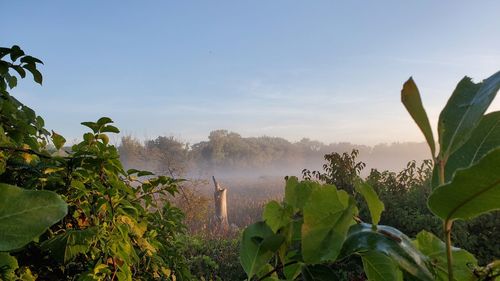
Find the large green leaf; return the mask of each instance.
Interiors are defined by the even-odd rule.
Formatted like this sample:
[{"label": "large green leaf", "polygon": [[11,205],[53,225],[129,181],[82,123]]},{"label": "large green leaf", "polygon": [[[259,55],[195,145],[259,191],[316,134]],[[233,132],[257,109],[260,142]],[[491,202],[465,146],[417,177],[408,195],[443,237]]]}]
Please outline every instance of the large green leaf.
[{"label": "large green leaf", "polygon": [[372,186],[367,183],[361,180],[357,180],[355,184],[355,188],[357,192],[361,193],[367,203],[370,213],[373,225],[377,225],[379,223],[381,215],[385,207],[383,202],[379,198]]},{"label": "large green leaf", "polygon": [[291,215],[293,214],[293,210],[290,205],[285,204],[285,206],[280,205],[279,203],[274,200],[268,203],[267,203],[264,209],[263,214],[263,218],[273,231],[273,232],[277,232],[281,227],[288,225],[291,221]]},{"label": "large green leaf", "polygon": [[258,222],[249,226],[244,230],[241,241],[240,250],[240,261],[249,279],[260,271],[269,261],[273,255],[273,250],[277,250],[283,241],[284,240],[279,241],[277,237],[265,222]]},{"label": "large green leaf", "polygon": [[431,127],[425,110],[422,103],[419,91],[417,87],[412,78],[404,83],[403,88],[401,92],[401,98],[402,102],[407,110],[410,114],[424,135],[431,151],[433,157],[435,157],[435,143]]},{"label": "large green leaf", "polygon": [[467,167],[477,162],[485,155],[493,149],[500,147],[500,111],[496,111],[483,116],[478,126],[476,127],[468,141],[449,157],[445,169],[445,182],[449,182],[457,169]]},{"label": "large green leaf", "polygon": [[354,200],[344,191],[339,191],[332,186],[325,185],[314,189],[313,190],[303,209],[303,214],[304,222],[302,226],[302,253],[304,261],[310,263],[316,263],[335,260],[339,253],[348,230],[350,226],[353,222],[352,218],[356,210]]},{"label": "large green leaf", "polygon": [[82,230],[70,230],[62,234],[56,236],[49,240],[45,241],[41,244],[41,249],[50,253],[52,257],[53,257],[61,263],[66,263],[70,261],[74,258],[79,254],[85,253],[90,249],[91,243],[94,239],[97,232],[97,228],[89,228]]},{"label": "large green leaf", "polygon": [[369,281],[403,281],[403,276],[402,272],[394,262],[391,258],[383,253],[375,251],[369,251],[361,255],[363,264],[364,271],[367,276]]},{"label": "large green leaf", "polygon": [[309,196],[311,192],[314,187],[321,186],[318,183],[310,181],[304,181],[298,182],[298,179],[295,177],[291,177],[286,180],[284,203],[285,202],[288,204],[297,209],[302,209]]},{"label": "large green leaf", "polygon": [[473,130],[477,125],[498,91],[500,87],[500,71],[478,84],[473,83],[469,77],[465,77],[460,81],[439,117],[438,129],[440,146],[440,158],[445,159],[449,156],[468,140]]},{"label": "large green leaf", "polygon": [[350,229],[347,238],[344,243],[339,258],[343,258],[352,254],[357,254],[361,255],[373,251],[384,254],[392,259],[393,262],[401,269],[421,280],[433,280],[433,276],[429,270],[427,265],[428,259],[414,247],[411,240],[405,235],[398,230],[392,227],[381,225],[377,226],[377,231],[373,230],[370,224],[363,223],[352,226]]},{"label": "large green leaf", "polygon": [[428,202],[429,207],[433,213],[445,220],[464,219],[470,219],[483,213],[495,210],[500,208],[500,148],[497,148],[484,156],[480,161],[466,169],[459,169],[451,182],[436,188],[429,197]]},{"label": "large green leaf", "polygon": [[[446,251],[446,247],[445,243],[431,233],[425,231],[421,231],[413,242],[416,248],[424,254],[429,257],[431,261],[431,265],[434,270],[436,280],[443,281],[448,281],[448,275]],[[477,280],[469,266],[476,266],[477,262],[473,255],[462,249],[456,248],[452,248],[454,280],[460,281]]]},{"label": "large green leaf", "polygon": [[64,217],[67,212],[67,205],[58,194],[48,191],[27,190],[11,185],[0,183],[0,251],[8,251],[22,247],[44,232],[49,227]]}]

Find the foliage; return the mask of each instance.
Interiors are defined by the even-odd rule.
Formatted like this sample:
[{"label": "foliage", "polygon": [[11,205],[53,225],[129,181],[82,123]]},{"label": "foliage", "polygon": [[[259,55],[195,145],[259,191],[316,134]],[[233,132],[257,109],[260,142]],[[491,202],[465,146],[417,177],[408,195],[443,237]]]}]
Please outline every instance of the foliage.
[{"label": "foliage", "polygon": [[307,179],[315,178],[323,182],[334,185],[341,189],[345,190],[351,194],[354,194],[354,188],[355,182],[361,171],[366,165],[364,162],[356,162],[356,158],[359,154],[359,150],[353,149],[350,154],[344,152],[342,155],[338,153],[334,152],[325,155],[324,157],[327,162],[323,166],[324,172],[318,171],[310,171],[305,168],[302,172],[304,178]]},{"label": "foliage", "polygon": [[181,223],[182,212],[162,199],[177,193],[179,180],[163,176],[153,177],[152,173],[133,169],[125,171],[119,159],[118,149],[109,143],[108,133],[119,133],[110,118],[104,117],[94,122],[82,122],[91,131],[84,134],[81,142],[63,150],[65,139],[60,135],[45,129],[43,119],[8,93],[7,88],[13,89],[17,84],[17,78],[8,71],[13,69],[24,79],[26,70],[32,73],[36,82],[41,84],[42,77],[36,66],[42,61],[26,55],[19,47],[0,48],[0,58],[10,54],[11,62],[0,60],[0,89],[1,93],[0,138],[0,246],[0,274],[5,278],[11,279],[34,280],[37,276],[41,280],[184,280],[191,277],[177,241],[183,227]]},{"label": "foliage", "polygon": [[[304,177],[310,179],[300,182],[294,177],[287,179],[284,202],[272,202],[265,206],[264,220],[249,226],[243,233],[240,252],[241,263],[249,279],[268,280],[295,280],[299,275],[305,280],[329,280],[338,278],[331,266],[352,255],[360,255],[368,280],[403,280],[403,276],[411,280],[493,280],[498,274],[498,262],[494,262],[482,268],[478,267],[476,259],[465,250],[454,248],[450,245],[453,220],[472,218],[486,212],[500,209],[500,175],[497,170],[500,165],[500,139],[490,138],[488,132],[496,132],[496,126],[500,121],[487,117],[481,122],[484,113],[500,87],[500,71],[481,83],[475,84],[467,77],[461,81],[441,114],[438,128],[440,149],[436,156],[432,132],[416,86],[411,78],[406,82],[402,91],[402,101],[426,137],[435,163],[433,174],[438,180],[429,196],[428,203],[430,210],[444,221],[445,243],[429,232],[421,231],[413,240],[396,228],[377,224],[383,205],[368,182],[378,182],[391,179],[396,183],[389,193],[404,190],[415,184],[415,170],[423,183],[430,172],[428,161],[417,170],[414,163],[398,175],[373,172],[366,183],[356,178],[363,166],[355,161],[357,154],[331,154],[324,167],[325,173],[304,171]],[[366,224],[359,219],[354,197],[354,188],[365,198],[374,225]],[[322,184],[310,181],[311,176],[326,183]],[[480,132],[473,138],[469,138],[476,129]],[[447,163],[452,176],[446,174]],[[460,157],[454,158],[453,153],[459,153]],[[455,159],[465,160],[458,164]]]},{"label": "foliage", "polygon": [[198,280],[241,280],[245,279],[245,273],[238,261],[238,257],[239,239],[235,238],[206,237],[192,236],[185,236],[183,240],[182,255],[186,257],[190,270]]}]

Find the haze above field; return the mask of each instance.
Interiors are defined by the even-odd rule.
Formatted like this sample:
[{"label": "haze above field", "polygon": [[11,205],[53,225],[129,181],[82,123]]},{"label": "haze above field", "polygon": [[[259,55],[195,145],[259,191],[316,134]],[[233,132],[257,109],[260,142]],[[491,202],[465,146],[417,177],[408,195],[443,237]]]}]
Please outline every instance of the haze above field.
[{"label": "haze above field", "polygon": [[[383,142],[424,141],[399,101],[399,93],[403,82],[412,75],[419,86],[432,123],[436,124],[438,114],[457,82],[465,75],[481,80],[496,72],[500,65],[500,39],[498,35],[500,2],[430,1],[404,1],[346,1],[340,4],[329,1],[252,1],[248,2],[234,1],[201,2],[191,1],[85,1],[79,2],[57,1],[10,1],[1,5],[3,13],[0,23],[9,27],[0,30],[1,46],[20,45],[30,54],[43,59],[44,87],[21,82],[16,96],[34,108],[46,119],[47,127],[56,129],[69,140],[79,137],[85,128],[78,129],[77,124],[104,116],[112,117],[124,133],[143,139],[172,134],[181,139],[192,143],[205,140],[211,130],[222,128],[238,132],[244,137],[275,136],[294,141],[306,137],[327,143],[343,141],[371,145]],[[500,109],[498,99],[491,107]]]}]

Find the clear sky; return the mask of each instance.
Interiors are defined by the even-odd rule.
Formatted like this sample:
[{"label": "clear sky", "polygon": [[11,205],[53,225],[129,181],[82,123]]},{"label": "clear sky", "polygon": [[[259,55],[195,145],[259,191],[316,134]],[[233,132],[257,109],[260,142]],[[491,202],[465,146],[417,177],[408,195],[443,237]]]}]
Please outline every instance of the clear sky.
[{"label": "clear sky", "polygon": [[[305,137],[326,142],[348,141],[365,144],[398,141],[424,141],[420,133],[400,103],[400,90],[404,81],[412,75],[419,87],[433,125],[456,83],[466,74],[479,81],[500,70],[500,1],[297,1],[291,0],[229,1],[1,1],[0,6],[0,46],[18,44],[28,53],[43,60],[44,85],[40,87],[25,80],[13,93],[45,118],[47,127],[61,133],[69,140],[76,139],[84,130],[79,122],[95,120],[102,116],[110,116],[122,131],[142,139],[165,135],[173,135],[191,143],[206,139],[211,130],[228,129],[246,136],[281,136],[293,141]],[[500,97],[494,102],[493,109],[500,109]]]}]

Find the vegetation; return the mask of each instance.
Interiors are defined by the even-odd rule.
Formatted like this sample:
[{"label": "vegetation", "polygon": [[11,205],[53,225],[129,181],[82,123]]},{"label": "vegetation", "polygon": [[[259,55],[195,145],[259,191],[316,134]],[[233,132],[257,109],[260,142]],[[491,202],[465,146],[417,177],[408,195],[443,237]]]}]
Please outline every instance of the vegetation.
[{"label": "vegetation", "polygon": [[[368,280],[493,280],[499,275],[500,267],[498,261],[494,261],[484,267],[479,267],[474,256],[464,250],[452,247],[452,225],[457,220],[468,220],[500,208],[500,174],[497,169],[500,165],[500,111],[483,115],[500,87],[500,71],[481,83],[475,84],[466,76],[459,84],[440,115],[438,129],[440,150],[437,155],[433,135],[418,90],[412,79],[406,82],[402,91],[403,103],[426,137],[434,163],[431,191],[427,200],[429,208],[442,222],[445,242],[426,230],[420,231],[413,240],[396,228],[379,224],[385,206],[369,182],[376,183],[389,180],[394,176],[372,172],[367,182],[355,177],[363,165],[354,161],[356,153],[340,155],[326,155],[325,172],[302,172],[307,179],[300,182],[294,177],[287,179],[284,200],[280,203],[272,201],[265,206],[262,221],[250,225],[243,233],[240,260],[249,279],[268,280],[329,280],[342,278],[332,269],[353,255],[360,256]],[[371,224],[363,222],[358,216],[360,212],[354,196],[363,196],[370,215]],[[430,174],[429,163],[424,164],[417,173]],[[402,183],[415,177],[400,173],[399,178]],[[312,175],[326,184],[310,181]],[[409,166],[410,173],[415,167]],[[424,175],[416,179],[426,179]]]},{"label": "vegetation", "polygon": [[[208,141],[190,146],[171,137],[161,137],[141,143],[126,136],[118,148],[109,144],[109,135],[119,132],[110,118],[104,117],[94,122],[82,122],[88,129],[80,143],[68,147],[63,136],[46,129],[42,118],[9,93],[28,72],[39,85],[44,80],[38,68],[43,63],[14,46],[0,49],[0,241],[0,280],[240,280],[245,278],[263,280],[494,280],[500,273],[498,245],[499,210],[500,112],[484,113],[500,86],[500,72],[476,85],[467,77],[461,81],[441,114],[438,127],[440,152],[435,148],[434,139],[416,87],[411,79],[404,85],[402,93],[403,102],[425,136],[433,157],[419,165],[413,160],[400,173],[372,170],[364,181],[359,177],[366,164],[358,159],[360,152],[338,153],[352,148],[349,144],[326,145],[306,139],[293,144],[278,138],[243,138],[237,134],[221,130],[212,132]],[[326,162],[320,171],[304,169],[302,182],[295,177],[287,178],[284,193],[276,179],[263,177],[252,181],[239,179],[229,182],[229,220],[233,224],[230,230],[222,232],[210,228],[213,209],[210,192],[197,189],[198,181],[181,179],[195,164],[212,171],[230,167],[250,168],[293,161],[302,167],[315,167],[317,163],[312,156],[323,155]],[[156,176],[145,168],[166,176]],[[263,221],[247,225],[263,216]],[[237,227],[246,227],[243,233]],[[451,247],[452,243],[464,249]]]},{"label": "vegetation", "polygon": [[164,176],[154,177],[151,172],[135,170],[124,170],[120,161],[117,149],[109,143],[108,133],[119,133],[118,129],[112,125],[112,120],[106,117],[101,118],[96,122],[82,122],[91,131],[84,134],[82,142],[74,145],[68,150],[62,150],[66,140],[54,131],[50,132],[44,128],[44,121],[31,109],[9,94],[8,89],[13,89],[17,84],[17,77],[10,71],[14,71],[23,79],[26,75],[26,71],[31,72],[36,82],[42,84],[42,76],[36,67],[43,62],[33,57],[28,56],[17,46],[0,49],[0,58],[9,57],[10,61],[1,59],[0,64],[0,106],[1,110],[0,127],[1,133],[0,146],[0,275],[5,280],[66,280],[177,280],[191,279],[187,264],[177,244],[178,237],[182,232],[182,212],[161,198],[177,193],[179,180]]}]

